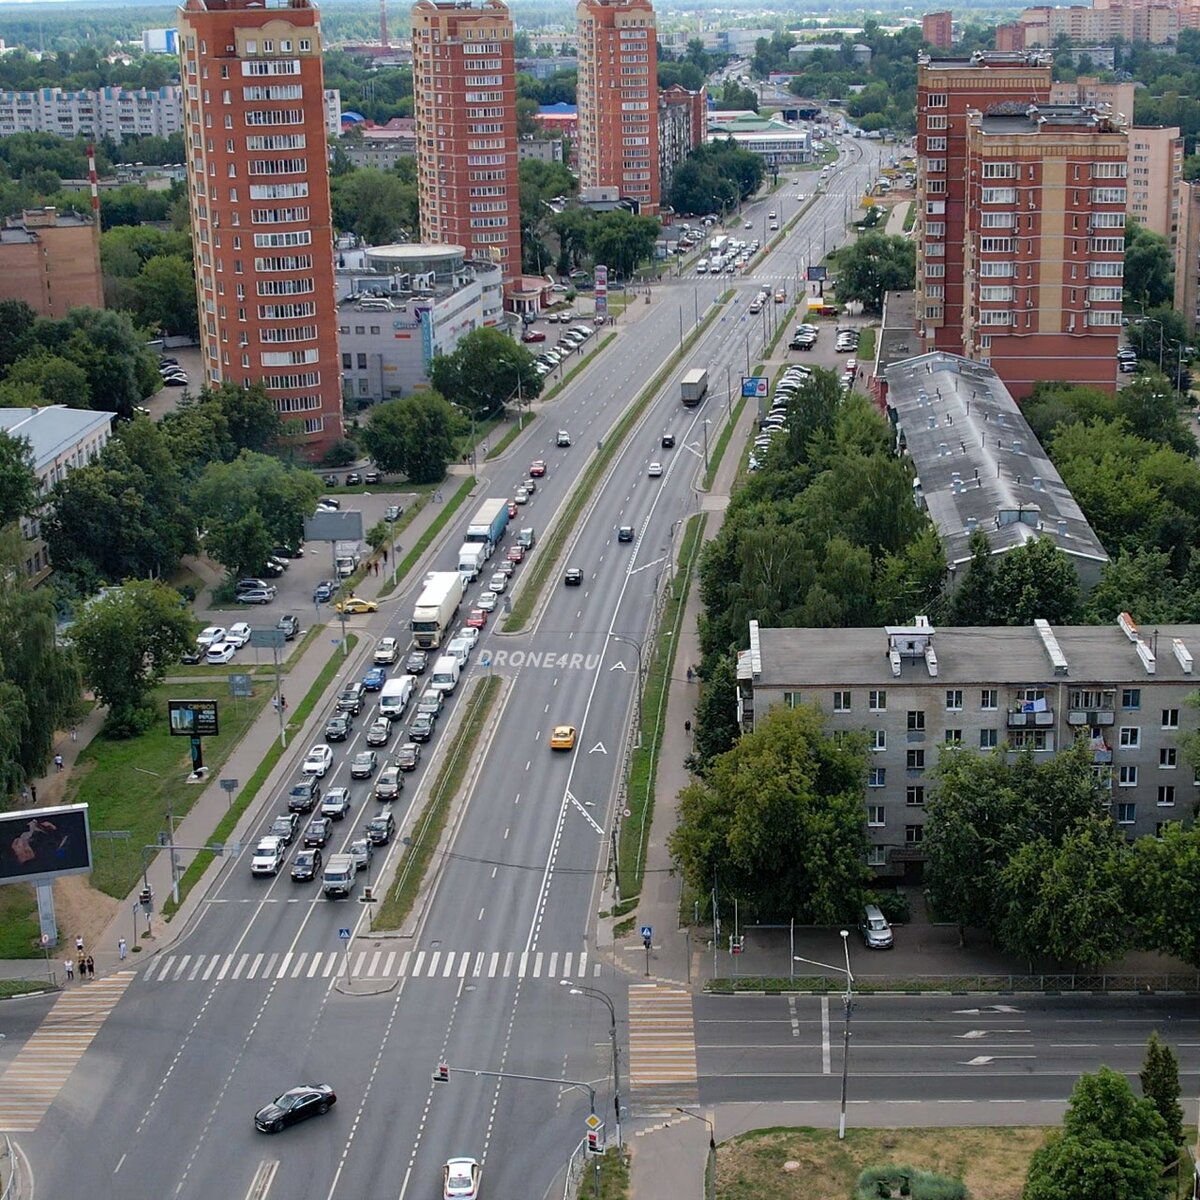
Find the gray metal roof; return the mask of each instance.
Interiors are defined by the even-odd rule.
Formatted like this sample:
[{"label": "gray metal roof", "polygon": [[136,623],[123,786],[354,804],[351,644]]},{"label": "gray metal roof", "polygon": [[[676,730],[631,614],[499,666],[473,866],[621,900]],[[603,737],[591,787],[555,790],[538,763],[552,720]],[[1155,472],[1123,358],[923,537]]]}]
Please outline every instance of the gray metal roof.
[{"label": "gray metal roof", "polygon": [[109,430],[114,419],[114,413],[70,408],[62,405],[52,405],[38,408],[0,408],[0,429],[11,436],[28,440],[33,454],[35,471],[40,471],[49,463],[72,450],[80,441],[101,430]]}]

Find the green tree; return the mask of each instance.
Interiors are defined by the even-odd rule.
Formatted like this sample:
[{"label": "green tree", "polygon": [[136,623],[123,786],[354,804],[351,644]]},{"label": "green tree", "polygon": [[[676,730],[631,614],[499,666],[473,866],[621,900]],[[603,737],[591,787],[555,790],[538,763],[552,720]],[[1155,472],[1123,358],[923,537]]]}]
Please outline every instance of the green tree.
[{"label": "green tree", "polygon": [[261,513],[256,507],[240,514],[229,514],[212,519],[204,538],[205,549],[212,558],[226,567],[231,577],[236,578],[256,575],[264,564],[274,542]]},{"label": "green tree", "polygon": [[660,228],[657,218],[638,216],[623,210],[596,215],[589,230],[589,251],[594,262],[607,265],[617,279],[628,279],[641,263],[652,259]]},{"label": "green tree", "polygon": [[1084,618],[1087,623],[1105,625],[1114,623],[1121,612],[1128,611],[1139,624],[1188,620],[1181,610],[1184,603],[1179,582],[1171,573],[1169,556],[1163,552],[1152,549],[1131,551],[1123,550],[1103,566],[1100,579],[1087,597]]},{"label": "green tree", "polygon": [[146,327],[172,335],[199,338],[197,298],[192,260],[170,255],[161,255],[148,260],[134,282],[134,296],[137,319]]},{"label": "green tree", "polygon": [[0,302],[0,372],[4,371],[24,352],[26,336],[36,321],[37,315],[34,309],[23,301],[3,298]]},{"label": "green tree", "polygon": [[178,592],[158,580],[132,581],[89,602],[80,613],[70,632],[86,680],[100,702],[110,708],[104,729],[109,737],[128,738],[145,729],[153,715],[147,704],[151,690],[165,675],[166,671],[192,644],[192,622]]},{"label": "green tree", "polygon": [[432,483],[444,478],[447,463],[454,457],[454,432],[457,421],[453,409],[440,395],[428,393],[386,402],[373,407],[362,433],[362,443],[380,469],[388,473],[402,472],[411,483]]},{"label": "green tree", "polygon": [[85,371],[74,362],[40,346],[13,363],[5,377],[5,382],[11,384],[28,384],[38,388],[46,403],[76,408],[91,408],[91,391]]},{"label": "green tree", "polygon": [[1179,1146],[1184,1143],[1183,1123],[1183,1110],[1179,1103],[1180,1087],[1178,1060],[1172,1048],[1160,1039],[1158,1032],[1154,1031],[1148,1040],[1146,1055],[1139,1077],[1144,1097],[1152,1103],[1165,1124],[1167,1133],[1174,1145]]},{"label": "green tree", "polygon": [[1116,1143],[1144,1148],[1160,1167],[1175,1161],[1177,1150],[1164,1121],[1151,1100],[1136,1097],[1125,1075],[1102,1066],[1095,1075],[1082,1075],[1075,1085],[1063,1122],[1064,1134],[1086,1140],[1096,1138]]},{"label": "green tree", "polygon": [[708,669],[702,675],[702,684],[694,718],[693,765],[702,773],[714,758],[732,749],[737,740],[739,732],[736,715],[736,658],[732,653],[715,657]]},{"label": "green tree", "polygon": [[1160,1169],[1150,1156],[1138,1147],[1101,1139],[1055,1136],[1035,1152],[1028,1170],[1022,1200],[1093,1200],[1100,1196],[1120,1197],[1124,1200],[1161,1200]]},{"label": "green tree", "polygon": [[526,347],[496,328],[482,328],[465,335],[451,355],[435,355],[430,372],[434,388],[444,397],[480,418],[496,416],[510,403],[516,403],[518,396],[526,402],[542,394],[542,381],[536,370],[534,357]]},{"label": "green tree", "polygon": [[669,839],[670,851],[690,884],[701,894],[711,887],[715,872],[723,891],[738,895],[750,912],[762,919],[794,918],[804,923],[829,924],[845,919],[860,905],[867,881],[862,814],[866,768],[865,740],[858,736],[838,741],[823,728],[823,716],[815,707],[779,708],[757,716],[755,730],[713,761],[707,774],[680,793],[679,823]]},{"label": "green tree", "polygon": [[271,544],[293,544],[302,539],[304,520],[313,510],[322,487],[314,473],[285,465],[276,458],[243,450],[234,461],[209,463],[193,489],[192,500],[198,520],[206,523],[211,532],[219,524],[225,529],[253,512],[260,513]]},{"label": "green tree", "polygon": [[830,370],[818,367],[798,390],[788,405],[788,451],[792,462],[803,464],[809,460],[809,448],[814,438],[826,437],[832,433],[836,417],[844,399],[844,390],[836,374]]},{"label": "green tree", "polygon": [[838,252],[836,260],[837,281],[836,290],[839,301],[860,301],[868,312],[880,313],[886,291],[913,289],[915,277],[915,243],[907,237],[886,235],[879,232],[869,232]]},{"label": "green tree", "polygon": [[[1200,968],[1200,827],[1193,826],[1185,830],[1179,822],[1169,822],[1158,838],[1144,837],[1136,839],[1130,848],[1130,915],[1139,945],[1178,957],[1193,967]],[[1197,769],[1197,734],[1190,734],[1182,749],[1183,756],[1193,770]]]},{"label": "green tree", "polygon": [[1027,542],[1001,555],[995,570],[992,592],[993,600],[992,623],[1029,626],[1036,618],[1044,618],[1055,624],[1071,624],[1077,620],[1080,603],[1080,588],[1077,574],[1071,560],[1059,549],[1051,538],[1043,536]]},{"label": "green tree", "polygon": [[373,168],[363,168],[331,180],[331,196],[334,221],[338,231],[354,233],[372,245],[386,244],[414,237],[418,226],[416,187],[407,184],[396,174]]},{"label": "green tree", "polygon": [[286,433],[284,423],[275,404],[260,381],[245,385],[226,382],[201,391],[198,406],[218,409],[227,428],[232,449],[229,458],[244,450],[265,454],[275,451]]},{"label": "green tree", "polygon": [[1147,308],[1170,304],[1173,297],[1173,261],[1169,243],[1166,238],[1148,230],[1133,220],[1127,220],[1125,234],[1125,258],[1123,283],[1125,296]]},{"label": "green tree", "polygon": [[0,528],[32,512],[37,500],[37,487],[32,449],[27,438],[15,437],[4,431],[0,431]]}]

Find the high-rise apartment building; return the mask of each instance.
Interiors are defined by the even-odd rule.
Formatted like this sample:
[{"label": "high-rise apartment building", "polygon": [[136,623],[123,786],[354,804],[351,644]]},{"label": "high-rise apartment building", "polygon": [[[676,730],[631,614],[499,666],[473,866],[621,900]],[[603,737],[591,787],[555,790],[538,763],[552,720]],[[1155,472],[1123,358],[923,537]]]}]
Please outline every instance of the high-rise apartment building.
[{"label": "high-rise apartment building", "polygon": [[922,18],[922,40],[934,48],[941,50],[950,48],[953,43],[953,14],[950,10],[924,14]]},{"label": "high-rise apartment building", "polygon": [[1182,314],[1188,325],[1189,334],[1194,336],[1200,327],[1200,182],[1182,181],[1179,187],[1179,225],[1175,250],[1174,293],[1174,308]]},{"label": "high-rise apartment building", "polygon": [[462,245],[469,258],[482,257],[499,264],[506,280],[521,274],[521,236],[519,206],[519,161],[516,108],[516,82],[512,19],[503,0],[485,0],[477,6],[445,0],[420,0],[412,8],[414,102],[417,136],[418,194],[422,243]]},{"label": "high-rise apartment building", "polygon": [[979,52],[968,58],[932,59],[922,54],[918,61],[916,149],[918,156],[917,207],[918,217],[917,322],[924,349],[963,354],[964,280],[967,129],[969,112],[986,111],[1000,102],[1043,103],[1049,98],[1052,67],[1050,55],[1033,52],[1010,54]]},{"label": "high-rise apartment building", "polygon": [[1134,126],[1128,129],[1128,215],[1144,228],[1167,239],[1173,249],[1176,243],[1179,221],[1179,187],[1183,177],[1184,142],[1179,126]]},{"label": "high-rise apartment building", "polygon": [[658,100],[655,14],[650,0],[580,0],[577,6],[578,64],[579,167],[581,187],[616,189],[621,199],[635,201],[642,215],[657,215],[660,202],[660,182],[657,107]]},{"label": "high-rise apartment building", "polygon": [[282,417],[298,427],[305,454],[317,458],[342,436],[343,424],[321,44],[317,9],[309,0],[264,4],[262,0],[187,0],[179,12],[185,140],[205,383],[264,384]]}]

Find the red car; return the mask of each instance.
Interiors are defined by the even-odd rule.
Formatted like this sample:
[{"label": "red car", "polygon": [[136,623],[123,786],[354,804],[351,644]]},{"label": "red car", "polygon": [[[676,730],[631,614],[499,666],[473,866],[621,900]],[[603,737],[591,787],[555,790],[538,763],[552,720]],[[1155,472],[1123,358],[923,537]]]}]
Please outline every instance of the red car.
[{"label": "red car", "polygon": [[481,629],[486,626],[487,618],[487,612],[479,608],[475,608],[471,610],[469,615],[465,622],[465,625],[472,628]]},{"label": "red car", "polygon": [[519,545],[514,545],[508,552],[507,558],[510,562],[519,563],[523,561],[525,551],[523,547]]},{"label": "red car", "polygon": [[518,507],[514,501],[509,501],[507,506],[508,510],[508,515],[510,519],[515,518],[518,512]]},{"label": "red car", "polygon": [[532,477],[543,477],[546,473],[546,464],[544,460],[536,460],[530,464],[529,475]]},{"label": "red car", "polygon": [[546,334],[541,331],[531,329],[526,331],[522,336],[522,342],[529,343],[544,342],[546,339]]}]

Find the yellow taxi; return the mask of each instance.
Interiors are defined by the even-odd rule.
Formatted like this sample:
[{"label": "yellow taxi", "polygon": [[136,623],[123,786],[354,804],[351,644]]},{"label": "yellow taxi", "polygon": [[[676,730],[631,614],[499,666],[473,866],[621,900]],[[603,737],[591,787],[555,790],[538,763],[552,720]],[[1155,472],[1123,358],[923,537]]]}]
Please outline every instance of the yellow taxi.
[{"label": "yellow taxi", "polygon": [[357,614],[374,613],[378,611],[378,604],[374,601],[366,600],[353,596],[338,602],[335,606],[336,612],[350,614]]},{"label": "yellow taxi", "polygon": [[552,750],[565,750],[569,751],[573,749],[576,741],[576,728],[571,725],[560,725],[553,728],[549,745]]}]

